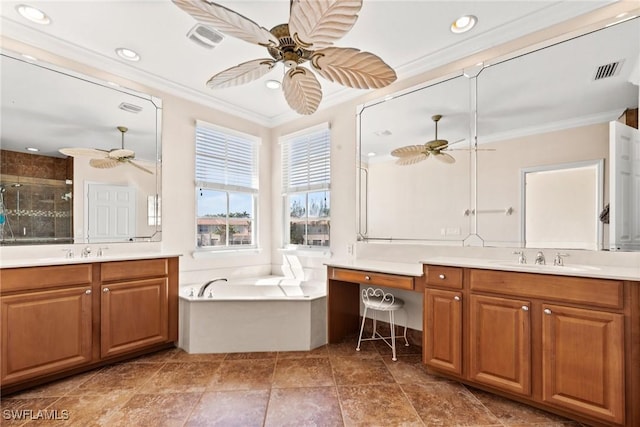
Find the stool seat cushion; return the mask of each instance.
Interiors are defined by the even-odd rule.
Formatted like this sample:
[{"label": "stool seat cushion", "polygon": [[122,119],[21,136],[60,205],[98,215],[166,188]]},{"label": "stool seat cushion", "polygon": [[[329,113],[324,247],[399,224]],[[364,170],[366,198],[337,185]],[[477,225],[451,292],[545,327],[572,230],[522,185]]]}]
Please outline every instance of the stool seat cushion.
[{"label": "stool seat cushion", "polygon": [[400,309],[404,306],[404,301],[398,298],[394,298],[393,304],[388,300],[383,300],[383,296],[369,296],[368,299],[363,300],[364,305],[369,308],[374,310],[383,311],[392,311]]}]

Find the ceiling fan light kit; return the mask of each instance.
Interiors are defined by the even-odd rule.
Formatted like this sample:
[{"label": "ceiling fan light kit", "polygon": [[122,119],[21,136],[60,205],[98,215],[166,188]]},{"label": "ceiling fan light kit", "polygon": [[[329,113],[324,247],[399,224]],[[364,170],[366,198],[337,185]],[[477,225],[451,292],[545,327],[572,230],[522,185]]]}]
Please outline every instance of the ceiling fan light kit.
[{"label": "ceiling fan light kit", "polygon": [[[341,38],[355,25],[363,0],[292,0],[290,4],[290,17],[288,23],[278,25],[268,30],[249,19],[221,5],[203,0],[172,0],[175,4],[201,24],[210,26],[223,33],[266,48],[271,57],[248,61],[218,73],[206,83],[211,90],[245,84],[260,78],[273,69],[280,61],[287,69],[282,82],[282,87],[285,98],[290,107],[300,114],[314,114],[322,99],[321,85],[312,70],[327,80],[352,88],[364,89],[381,88],[389,85],[397,79],[395,71],[376,55],[353,48],[332,47],[333,43]],[[310,63],[310,67],[301,66],[306,62]]]}]

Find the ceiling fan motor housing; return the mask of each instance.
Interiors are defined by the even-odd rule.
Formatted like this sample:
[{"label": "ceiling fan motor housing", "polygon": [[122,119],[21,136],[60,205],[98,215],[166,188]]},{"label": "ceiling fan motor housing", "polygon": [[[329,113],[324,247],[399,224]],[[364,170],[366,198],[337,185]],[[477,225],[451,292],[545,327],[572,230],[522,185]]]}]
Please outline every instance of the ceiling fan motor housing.
[{"label": "ceiling fan motor housing", "polygon": [[287,68],[291,68],[310,59],[313,52],[307,50],[299,46],[290,35],[288,24],[281,24],[272,28],[270,31],[279,41],[279,47],[269,47],[267,48],[270,55],[277,61],[282,60]]}]

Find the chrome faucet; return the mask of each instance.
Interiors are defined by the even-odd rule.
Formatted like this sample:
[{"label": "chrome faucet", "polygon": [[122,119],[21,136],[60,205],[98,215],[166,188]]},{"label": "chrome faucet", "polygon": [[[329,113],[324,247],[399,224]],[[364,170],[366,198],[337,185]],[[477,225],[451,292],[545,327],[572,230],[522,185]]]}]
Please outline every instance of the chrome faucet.
[{"label": "chrome faucet", "polygon": [[545,257],[542,251],[538,251],[536,255],[535,262],[536,265],[545,265],[546,263]]},{"label": "chrome faucet", "polygon": [[569,255],[570,254],[562,253],[556,253],[555,257],[554,258],[554,263],[553,261],[554,266],[563,266],[564,264],[563,256],[564,257],[568,257]]},{"label": "chrome faucet", "polygon": [[83,248],[81,252],[81,257],[86,258],[91,254],[91,249],[88,245],[87,247]]},{"label": "chrome faucet", "polygon": [[198,293],[198,297],[203,297],[206,290],[210,285],[218,281],[223,281],[227,282],[227,279],[225,278],[217,278],[207,282],[201,286],[199,291]]},{"label": "chrome faucet", "polygon": [[526,256],[524,252],[522,251],[514,251],[513,254],[515,254],[519,255],[518,260],[518,264],[526,264]]},{"label": "chrome faucet", "polygon": [[110,248],[106,247],[99,247],[97,252],[97,256],[100,257],[104,255],[104,251]]}]

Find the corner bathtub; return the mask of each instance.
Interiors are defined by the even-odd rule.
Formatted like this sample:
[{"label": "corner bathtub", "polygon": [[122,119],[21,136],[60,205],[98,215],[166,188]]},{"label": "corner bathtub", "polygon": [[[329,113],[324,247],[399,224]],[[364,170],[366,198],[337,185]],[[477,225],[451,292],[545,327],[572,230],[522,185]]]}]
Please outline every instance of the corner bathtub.
[{"label": "corner bathtub", "polygon": [[221,353],[275,351],[300,351],[309,350],[325,344],[327,339],[326,328],[326,283],[322,281],[301,281],[280,277],[271,276],[258,278],[231,278],[228,282],[218,281],[210,285],[202,297],[198,297],[198,292],[203,283],[180,286],[179,347],[190,353]]}]

